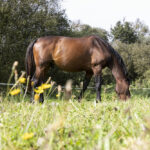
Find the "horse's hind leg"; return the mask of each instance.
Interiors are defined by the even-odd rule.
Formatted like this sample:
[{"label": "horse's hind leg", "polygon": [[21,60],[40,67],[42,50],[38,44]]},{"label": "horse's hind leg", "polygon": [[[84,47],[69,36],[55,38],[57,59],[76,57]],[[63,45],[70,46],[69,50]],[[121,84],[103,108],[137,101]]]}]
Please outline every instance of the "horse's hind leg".
[{"label": "horse's hind leg", "polygon": [[[36,67],[36,70],[34,75],[32,79],[32,80],[34,84],[34,88],[36,88],[42,84],[43,82],[45,71],[45,67]],[[40,97],[39,102],[42,103],[44,102],[44,97],[42,92],[40,95]],[[32,99],[32,103],[34,99],[34,90],[32,96],[33,96]]]},{"label": "horse's hind leg", "polygon": [[80,94],[78,98],[78,101],[81,102],[81,100],[86,89],[87,89],[87,85],[88,86],[92,76],[92,73],[87,73],[86,71],[85,77],[83,83],[83,89],[82,89]]}]

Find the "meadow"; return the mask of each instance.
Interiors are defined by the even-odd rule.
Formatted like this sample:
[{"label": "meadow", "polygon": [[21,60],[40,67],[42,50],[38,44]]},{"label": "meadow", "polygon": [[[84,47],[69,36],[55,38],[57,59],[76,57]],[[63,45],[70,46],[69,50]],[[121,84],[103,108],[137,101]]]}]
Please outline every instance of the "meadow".
[{"label": "meadow", "polygon": [[[102,89],[102,102],[98,103],[95,102],[95,93],[91,90],[87,91],[81,103],[78,103],[75,96],[68,101],[67,101],[62,97],[56,98],[54,92],[53,97],[46,96],[44,104],[34,103],[36,104],[31,104],[28,96],[26,96],[24,100],[21,96],[8,96],[7,99],[1,95],[0,108],[0,150],[53,150],[82,150],[80,149],[89,150],[150,150],[150,99],[149,90],[145,89],[143,90],[139,89],[131,89],[132,98],[125,102],[118,100],[113,88]],[[75,91],[73,94],[78,95]]]},{"label": "meadow", "polygon": [[[99,26],[95,27],[87,24],[83,24],[82,20],[72,21],[69,18],[62,3],[64,1],[56,0],[19,0],[0,0],[0,50],[0,83],[15,83],[15,87],[7,86],[5,87],[0,85],[0,150],[150,150],[150,60],[150,31],[148,25],[138,19],[134,22],[130,22],[123,18],[115,23],[108,31],[100,27],[104,22]],[[29,83],[29,76],[26,80],[26,84],[18,80],[25,77],[24,67],[25,53],[28,46],[31,41],[47,35],[51,35],[75,37],[82,37],[92,35],[96,35],[110,43],[123,59],[132,82],[131,87],[131,99],[124,101],[119,100],[114,90],[114,85],[103,85],[102,92],[102,102],[96,103],[95,99],[96,95],[94,89],[88,89],[85,94],[81,103],[76,100],[79,93],[77,89],[73,88],[71,98],[67,101],[64,95],[64,91],[58,91],[58,87],[53,93],[52,85],[44,85],[51,88],[44,91],[36,89],[35,99],[35,103],[30,103],[30,97],[27,93],[27,86]],[[51,68],[48,75],[59,84],[64,85],[68,79],[72,79],[75,86],[82,80],[84,74],[72,74],[61,71],[50,63]],[[104,69],[103,74],[104,84],[115,83],[110,72]],[[43,104],[38,103],[39,96],[39,92],[45,92],[45,100]],[[111,13],[107,6],[107,11],[100,13],[107,19],[105,15]],[[132,4],[134,4],[136,9],[138,2],[127,5],[130,9]],[[98,6],[95,2],[91,1],[91,9],[93,4]],[[83,4],[83,8],[87,7],[87,3]],[[92,14],[93,9],[87,10]],[[90,86],[95,86],[93,81]],[[97,17],[93,17],[98,21]],[[140,8],[139,13],[142,12]],[[48,84],[52,82],[49,80]]]}]

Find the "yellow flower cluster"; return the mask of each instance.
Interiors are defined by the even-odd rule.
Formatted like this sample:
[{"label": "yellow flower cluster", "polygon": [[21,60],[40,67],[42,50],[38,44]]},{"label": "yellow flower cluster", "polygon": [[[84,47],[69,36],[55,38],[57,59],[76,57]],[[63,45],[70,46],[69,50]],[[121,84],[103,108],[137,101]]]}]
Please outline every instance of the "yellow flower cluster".
[{"label": "yellow flower cluster", "polygon": [[60,94],[57,94],[56,97],[59,98],[60,96]]},{"label": "yellow flower cluster", "polygon": [[34,89],[34,93],[35,92],[39,94],[43,93],[45,91],[39,87],[36,89]]},{"label": "yellow flower cluster", "polygon": [[[18,95],[21,91],[21,89],[17,88],[15,89],[10,91],[9,94],[13,96],[16,95]],[[19,83],[23,84],[26,83],[26,78],[22,77],[19,78]]]},{"label": "yellow flower cluster", "polygon": [[30,132],[32,133],[25,133],[22,137],[23,140],[27,140],[32,138],[34,135],[34,133]]},{"label": "yellow flower cluster", "polygon": [[21,91],[19,88],[17,89],[15,89],[9,92],[12,96],[15,95],[19,94]]},{"label": "yellow flower cluster", "polygon": [[35,94],[34,96],[34,100],[37,101],[39,100],[40,96],[39,94]]},{"label": "yellow flower cluster", "polygon": [[32,80],[31,84],[32,88],[34,86],[34,82]]},{"label": "yellow flower cluster", "polygon": [[50,88],[51,88],[51,84],[43,84],[41,85],[44,90]]},{"label": "yellow flower cluster", "polygon": [[43,84],[36,89],[34,89],[35,92],[39,94],[43,93],[45,89],[51,88],[51,84],[47,84],[45,83]]},{"label": "yellow flower cluster", "polygon": [[26,83],[26,78],[22,77],[20,79],[19,77],[19,82],[23,84]]}]

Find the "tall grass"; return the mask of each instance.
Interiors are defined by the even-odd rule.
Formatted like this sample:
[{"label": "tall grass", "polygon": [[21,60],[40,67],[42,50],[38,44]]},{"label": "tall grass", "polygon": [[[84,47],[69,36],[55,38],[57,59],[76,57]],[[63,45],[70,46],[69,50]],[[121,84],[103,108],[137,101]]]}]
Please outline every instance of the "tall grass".
[{"label": "tall grass", "polygon": [[[136,92],[132,90],[132,97],[129,101],[125,102],[119,101],[116,96],[112,91],[107,90],[101,94],[103,99],[101,103],[95,103],[95,95],[90,92],[86,92],[85,97],[81,103],[79,103],[74,99],[70,99],[69,101],[54,99],[47,98],[43,104],[33,104],[29,103],[29,99],[27,98],[23,101],[19,100],[15,98],[8,100],[10,101],[5,100],[0,103],[0,149],[3,150],[12,149],[16,150],[20,149],[24,150],[29,149],[40,149],[44,150],[55,149],[69,149],[106,150],[120,150],[129,149],[133,150],[137,149],[144,150],[142,149],[148,150],[150,147],[150,134],[150,108],[149,110],[150,103],[150,99],[147,95],[136,96]],[[23,139],[23,135],[26,133],[33,133],[33,136],[27,139]]]}]

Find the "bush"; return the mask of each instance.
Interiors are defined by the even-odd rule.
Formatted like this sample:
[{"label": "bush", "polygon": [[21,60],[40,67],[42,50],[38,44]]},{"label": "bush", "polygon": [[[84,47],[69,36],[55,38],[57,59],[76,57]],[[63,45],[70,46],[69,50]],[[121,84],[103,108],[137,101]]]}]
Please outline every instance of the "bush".
[{"label": "bush", "polygon": [[120,54],[123,58],[127,67],[129,75],[132,80],[141,79],[139,78],[146,79],[147,79],[147,74],[146,72],[150,70],[150,60],[149,62],[150,54],[150,45],[144,43],[140,43],[128,44],[122,43],[119,41],[114,41],[112,45]]}]

